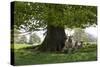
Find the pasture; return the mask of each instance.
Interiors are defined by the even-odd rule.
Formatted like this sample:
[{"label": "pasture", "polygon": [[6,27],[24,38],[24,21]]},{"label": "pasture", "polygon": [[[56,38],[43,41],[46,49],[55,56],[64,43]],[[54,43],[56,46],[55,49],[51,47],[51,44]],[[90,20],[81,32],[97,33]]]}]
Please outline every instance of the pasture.
[{"label": "pasture", "polygon": [[97,45],[89,45],[85,46],[77,51],[76,51],[72,53],[67,53],[53,52],[42,52],[34,50],[34,46],[33,45],[21,44],[14,44],[14,48],[11,49],[14,49],[14,53],[15,55],[14,60],[15,58],[15,64],[13,65],[29,65],[40,64],[44,64],[59,63],[73,62],[77,62],[90,61],[96,61],[97,59]]}]

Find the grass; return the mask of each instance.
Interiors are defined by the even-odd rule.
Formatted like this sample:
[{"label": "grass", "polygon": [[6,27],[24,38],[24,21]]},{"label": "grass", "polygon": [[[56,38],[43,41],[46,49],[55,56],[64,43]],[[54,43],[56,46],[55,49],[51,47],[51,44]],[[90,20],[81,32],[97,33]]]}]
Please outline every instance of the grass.
[{"label": "grass", "polygon": [[48,64],[53,63],[61,63],[72,62],[87,61],[93,61],[97,60],[97,55],[96,48],[97,50],[96,45],[93,45],[79,49],[79,51],[72,53],[68,54],[64,53],[59,53],[51,52],[53,53],[47,52],[42,52],[36,51],[32,49],[32,45],[19,44],[15,44],[14,48],[15,58],[14,57],[15,61],[15,65],[26,65],[41,64],[46,64],[50,63]]}]

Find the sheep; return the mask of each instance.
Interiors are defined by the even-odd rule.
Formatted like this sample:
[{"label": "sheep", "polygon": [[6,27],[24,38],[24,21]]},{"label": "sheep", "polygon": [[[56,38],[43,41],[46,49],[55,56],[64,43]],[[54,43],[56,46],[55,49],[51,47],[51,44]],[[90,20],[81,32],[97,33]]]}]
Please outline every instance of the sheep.
[{"label": "sheep", "polygon": [[72,36],[68,36],[65,42],[65,45],[63,49],[62,48],[62,52],[68,51],[66,52],[71,53],[72,51],[76,51],[80,48],[82,47],[83,42],[81,41],[75,41]]},{"label": "sheep", "polygon": [[75,43],[75,42],[72,38],[72,36],[68,36],[65,42],[65,45],[62,51],[62,52],[67,51],[69,53],[71,53],[72,49],[73,50]]}]

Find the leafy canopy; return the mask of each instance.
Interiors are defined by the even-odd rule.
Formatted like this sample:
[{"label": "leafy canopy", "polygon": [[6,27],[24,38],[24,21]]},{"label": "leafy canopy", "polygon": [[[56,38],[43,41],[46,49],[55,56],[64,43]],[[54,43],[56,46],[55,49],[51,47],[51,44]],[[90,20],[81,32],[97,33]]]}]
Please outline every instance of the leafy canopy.
[{"label": "leafy canopy", "polygon": [[22,28],[28,31],[36,30],[41,28],[45,28],[50,25],[61,27],[74,28],[78,27],[80,28],[84,28],[91,25],[96,24],[98,23],[96,23],[97,21],[97,7],[95,6],[89,6],[75,5],[59,4],[42,3],[38,3],[26,2],[14,2],[14,27],[18,29],[21,29]]}]

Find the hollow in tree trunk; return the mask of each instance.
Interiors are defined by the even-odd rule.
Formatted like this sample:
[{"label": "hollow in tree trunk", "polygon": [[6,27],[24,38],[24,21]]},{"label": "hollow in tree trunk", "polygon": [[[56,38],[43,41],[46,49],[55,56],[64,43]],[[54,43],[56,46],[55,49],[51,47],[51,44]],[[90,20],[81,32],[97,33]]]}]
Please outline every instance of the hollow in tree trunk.
[{"label": "hollow in tree trunk", "polygon": [[45,51],[61,51],[64,46],[66,38],[66,37],[65,33],[64,28],[60,27],[48,26],[47,29],[47,34],[43,42],[40,47],[40,50]]}]

